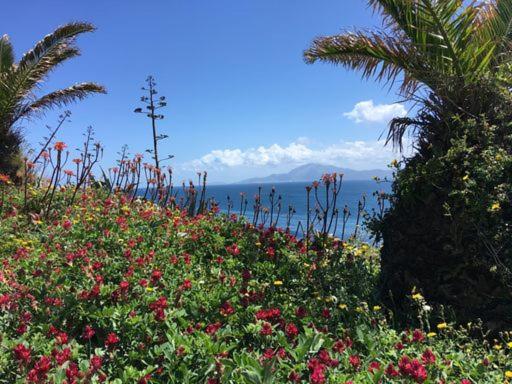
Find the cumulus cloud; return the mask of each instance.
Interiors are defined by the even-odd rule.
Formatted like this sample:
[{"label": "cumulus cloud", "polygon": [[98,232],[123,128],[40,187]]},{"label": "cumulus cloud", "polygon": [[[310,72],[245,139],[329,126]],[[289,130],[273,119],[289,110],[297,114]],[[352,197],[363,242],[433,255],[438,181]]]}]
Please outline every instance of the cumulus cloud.
[{"label": "cumulus cloud", "polygon": [[358,123],[366,122],[377,123],[387,122],[395,117],[402,117],[407,115],[407,112],[405,108],[402,104],[381,104],[375,105],[372,99],[365,101],[361,101],[355,105],[352,111],[344,113],[344,116]]},{"label": "cumulus cloud", "polygon": [[269,166],[298,165],[312,163],[330,164],[359,169],[381,168],[386,166],[390,161],[398,156],[390,147],[385,147],[383,141],[343,141],[319,148],[313,148],[301,138],[285,146],[275,144],[245,149],[224,149],[214,150],[200,158],[184,164],[184,169],[194,170],[217,169],[215,170],[230,169],[237,167],[249,167],[256,168]]}]

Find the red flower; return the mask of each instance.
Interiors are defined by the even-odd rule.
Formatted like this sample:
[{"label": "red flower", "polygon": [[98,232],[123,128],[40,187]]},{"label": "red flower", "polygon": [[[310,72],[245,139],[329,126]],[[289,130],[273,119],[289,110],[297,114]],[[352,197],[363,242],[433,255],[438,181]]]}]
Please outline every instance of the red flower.
[{"label": "red flower", "polygon": [[273,331],[272,326],[270,323],[266,322],[264,322],[260,331],[260,335],[264,335],[266,336],[271,335]]},{"label": "red flower", "polygon": [[326,366],[320,362],[317,358],[311,358],[308,362],[308,368],[311,372],[310,377],[310,383],[313,384],[321,384],[325,383],[325,372]]},{"label": "red flower", "polygon": [[415,342],[422,342],[425,338],[425,337],[422,331],[418,329],[416,329],[413,331],[413,335],[412,340]]},{"label": "red flower", "polygon": [[402,356],[399,361],[398,365],[401,373],[405,376],[409,376],[413,379],[418,383],[424,382],[427,378],[427,372],[424,366],[416,359],[411,360],[408,356]]},{"label": "red flower", "polygon": [[280,309],[276,308],[273,308],[269,309],[262,309],[257,312],[255,316],[257,320],[270,320],[274,319],[274,320],[279,318],[281,314]]},{"label": "red flower", "polygon": [[227,301],[223,303],[220,308],[220,314],[223,316],[228,316],[234,313],[235,311],[233,307],[229,301]]},{"label": "red flower", "polygon": [[151,275],[151,281],[154,283],[158,282],[162,277],[163,276],[162,272],[158,270],[154,270]]},{"label": "red flower", "polygon": [[114,333],[112,332],[108,334],[106,339],[105,341],[105,345],[108,349],[109,348],[116,346],[114,345],[120,342],[120,340],[118,336]]},{"label": "red flower", "polygon": [[68,335],[64,332],[58,332],[58,333],[55,338],[56,338],[57,343],[61,345],[66,344],[68,341]]},{"label": "red flower", "polygon": [[55,349],[52,353],[58,365],[62,365],[69,360],[70,360],[71,356],[71,352],[70,348],[66,348],[61,351],[56,351]]},{"label": "red flower", "polygon": [[62,226],[66,231],[70,229],[71,229],[72,225],[72,222],[69,220],[65,220],[62,224]]},{"label": "red flower", "polygon": [[123,292],[127,292],[127,291],[129,287],[129,282],[127,281],[121,281],[119,285],[121,291]]},{"label": "red flower", "polygon": [[67,146],[64,142],[60,141],[59,141],[55,143],[54,148],[56,150],[60,152],[64,150]]},{"label": "red flower", "polygon": [[88,340],[89,340],[94,336],[95,332],[93,328],[89,325],[86,325],[83,332],[82,337],[83,339]]},{"label": "red flower", "polygon": [[390,363],[387,367],[385,371],[385,373],[387,376],[394,377],[398,376],[400,374],[398,370],[394,367],[393,363]]},{"label": "red flower", "polygon": [[222,325],[220,322],[217,322],[213,324],[209,324],[206,328],[205,331],[208,335],[212,336],[213,335],[220,329]]},{"label": "red flower", "polygon": [[285,328],[285,332],[288,337],[293,338],[297,336],[299,332],[298,328],[292,323],[288,323]]},{"label": "red flower", "polygon": [[425,365],[434,364],[436,360],[436,358],[432,351],[430,349],[426,349],[422,355],[422,360]]},{"label": "red flower", "polygon": [[103,361],[101,357],[96,355],[95,355],[91,357],[90,364],[91,370],[94,372],[100,369],[101,369]]},{"label": "red flower", "polygon": [[301,378],[300,374],[297,373],[293,371],[289,374],[288,379],[288,380],[294,383],[300,383],[302,381]]},{"label": "red flower", "polygon": [[31,352],[30,348],[25,347],[23,344],[18,344],[14,349],[14,353],[15,357],[20,363],[27,364],[30,362],[31,358]]},{"label": "red flower", "polygon": [[380,369],[380,363],[375,361],[374,361],[369,364],[368,371],[373,374],[377,371],[377,373]]},{"label": "red flower", "polygon": [[349,357],[349,362],[352,367],[356,370],[358,370],[359,369],[361,364],[361,360],[359,356],[357,355],[352,355],[350,356]]},{"label": "red flower", "polygon": [[149,305],[149,308],[154,311],[155,319],[158,321],[163,321],[165,318],[165,309],[168,308],[167,298],[163,296],[161,296],[161,297]]},{"label": "red flower", "polygon": [[190,280],[186,278],[180,287],[181,290],[188,290],[192,289],[192,284]]}]

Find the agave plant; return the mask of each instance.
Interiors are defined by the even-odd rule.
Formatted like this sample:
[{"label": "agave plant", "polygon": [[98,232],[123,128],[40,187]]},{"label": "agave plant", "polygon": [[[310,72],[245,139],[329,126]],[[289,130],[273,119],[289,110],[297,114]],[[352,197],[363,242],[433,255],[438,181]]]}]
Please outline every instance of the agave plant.
[{"label": "agave plant", "polygon": [[20,146],[23,140],[19,127],[19,122],[23,119],[28,119],[40,115],[46,111],[55,107],[59,107],[84,98],[94,93],[105,93],[105,88],[100,85],[88,82],[75,84],[67,88],[54,91],[42,96],[36,95],[41,85],[46,79],[50,72],[67,60],[79,55],[80,51],[75,44],[76,37],[83,33],[94,31],[94,26],[88,23],[79,22],[67,24],[58,28],[40,41],[16,63],[13,47],[6,34],[0,40],[0,173],[6,173],[15,176],[19,163]]},{"label": "agave plant", "polygon": [[[483,79],[493,74],[508,70],[507,65],[511,62],[510,48],[512,33],[512,0],[488,0],[479,2],[473,1],[469,6],[463,0],[368,0],[369,5],[383,17],[383,27],[379,30],[357,30],[334,36],[317,38],[304,54],[306,62],[322,61],[337,64],[353,70],[360,70],[365,78],[373,77],[380,81],[400,84],[400,93],[405,99],[426,101],[425,92],[457,107],[462,111],[466,110],[464,89],[469,89]],[[388,140],[400,145],[407,127],[418,123],[412,118],[397,118],[391,121]]]}]

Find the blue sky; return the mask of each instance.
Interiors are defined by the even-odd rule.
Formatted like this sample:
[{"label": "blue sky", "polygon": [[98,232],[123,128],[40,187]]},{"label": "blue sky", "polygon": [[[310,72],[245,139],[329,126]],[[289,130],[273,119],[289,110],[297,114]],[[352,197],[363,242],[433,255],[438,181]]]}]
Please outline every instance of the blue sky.
[{"label": "blue sky", "polygon": [[[0,16],[2,32],[9,35],[19,57],[44,35],[65,22],[80,20],[92,22],[99,28],[95,33],[82,36],[78,41],[83,55],[67,63],[54,72],[41,91],[48,91],[82,81],[95,81],[107,86],[108,94],[96,96],[69,108],[72,112],[72,122],[66,125],[59,137],[73,148],[80,144],[85,127],[92,125],[106,149],[103,163],[106,167],[114,163],[117,151],[126,143],[132,154],[141,153],[151,145],[150,128],[146,119],[133,113],[141,94],[140,88],[149,73],[156,77],[160,94],[167,97],[166,118],[159,125],[160,131],[171,137],[162,144],[162,152],[176,155],[170,163],[180,178],[188,178],[197,169],[209,170],[211,182],[230,181],[289,170],[295,166],[313,161],[360,169],[382,168],[396,155],[376,142],[391,115],[406,113],[403,107],[392,103],[398,100],[395,92],[373,82],[361,80],[359,74],[325,64],[306,65],[301,55],[315,36],[336,34],[345,29],[380,26],[379,21],[368,8],[365,0],[187,0],[107,1],[103,0],[71,1],[55,0],[35,1],[7,1]],[[48,113],[44,119],[24,123],[29,144],[35,146],[46,132],[46,123],[54,126],[58,113]]]}]

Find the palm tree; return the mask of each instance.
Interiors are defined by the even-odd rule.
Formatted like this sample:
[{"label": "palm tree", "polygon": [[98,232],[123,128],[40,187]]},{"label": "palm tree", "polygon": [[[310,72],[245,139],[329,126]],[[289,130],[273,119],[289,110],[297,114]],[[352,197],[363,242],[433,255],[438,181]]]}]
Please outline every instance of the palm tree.
[{"label": "palm tree", "polygon": [[78,35],[96,30],[90,23],[77,22],[63,25],[41,40],[16,63],[13,48],[7,35],[0,38],[0,173],[6,173],[14,177],[19,167],[20,146],[23,140],[19,125],[21,120],[39,116],[46,111],[55,107],[60,107],[84,98],[94,93],[105,93],[105,88],[100,85],[88,82],[75,84],[67,88],[54,91],[42,96],[35,96],[38,90],[51,71],[67,60],[79,55],[80,51],[75,44],[75,40]]},{"label": "palm tree", "polygon": [[[364,78],[373,78],[392,84],[400,82],[400,94],[407,100],[424,100],[425,90],[464,112],[464,91],[490,74],[496,74],[510,64],[512,57],[510,53],[512,33],[512,0],[488,0],[465,7],[462,0],[368,0],[369,5],[383,17],[384,23],[382,29],[374,31],[357,30],[334,36],[317,38],[304,54],[306,62],[311,63],[318,61],[333,63],[349,69],[361,71]],[[408,126],[415,125],[417,121],[407,118],[398,118],[391,121],[387,140],[399,145]]]},{"label": "palm tree", "polygon": [[401,148],[404,135],[412,131],[416,153],[403,160],[394,180],[390,207],[384,215],[371,223],[375,234],[382,239],[380,292],[383,300],[399,309],[406,309],[412,288],[420,289],[429,302],[450,305],[462,322],[480,318],[492,329],[512,327],[512,248],[509,241],[512,237],[512,165],[512,110],[511,77],[512,61],[512,0],[491,0],[469,3],[463,0],[368,0],[369,5],[383,17],[383,27],[378,30],[356,30],[336,36],[317,38],[304,55],[306,62],[322,61],[361,71],[363,76],[399,86],[399,96],[417,106],[416,116],[391,119],[387,140]]}]

